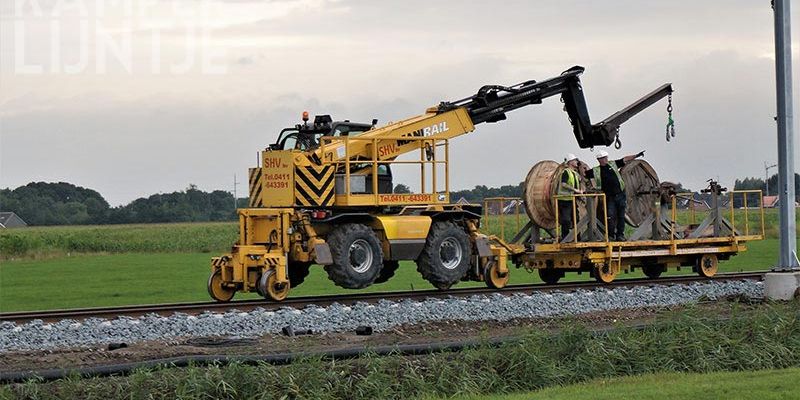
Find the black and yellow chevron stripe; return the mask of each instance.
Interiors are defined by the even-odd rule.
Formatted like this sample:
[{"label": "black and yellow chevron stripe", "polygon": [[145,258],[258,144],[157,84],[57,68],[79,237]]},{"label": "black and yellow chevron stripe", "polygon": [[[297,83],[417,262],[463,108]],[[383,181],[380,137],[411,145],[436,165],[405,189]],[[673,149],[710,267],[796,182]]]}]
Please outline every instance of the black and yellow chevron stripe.
[{"label": "black and yellow chevron stripe", "polygon": [[299,206],[332,206],[334,201],[334,176],[335,169],[332,165],[322,166],[295,167],[295,204]]},{"label": "black and yellow chevron stripe", "polygon": [[212,260],[212,266],[215,267],[222,267],[227,264],[227,260],[225,258],[221,257],[213,257]]},{"label": "black and yellow chevron stripe", "polygon": [[281,262],[281,259],[279,258],[265,258],[265,261],[266,265],[274,268],[280,266]]},{"label": "black and yellow chevron stripe", "polygon": [[249,207],[263,207],[262,190],[261,180],[262,172],[262,168],[249,168]]}]

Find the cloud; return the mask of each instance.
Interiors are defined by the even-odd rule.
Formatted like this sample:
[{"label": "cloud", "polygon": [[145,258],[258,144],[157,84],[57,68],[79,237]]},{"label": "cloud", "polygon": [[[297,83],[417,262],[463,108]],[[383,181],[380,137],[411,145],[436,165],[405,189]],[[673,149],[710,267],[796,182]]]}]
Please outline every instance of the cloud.
[{"label": "cloud", "polygon": [[[206,189],[230,189],[235,172],[241,182],[257,151],[272,142],[281,128],[296,123],[302,110],[366,123],[377,117],[383,123],[416,115],[438,102],[470,96],[483,84],[507,84],[550,77],[577,63],[588,67],[582,79],[593,120],[598,121],[665,82],[673,82],[678,138],[668,145],[664,140],[665,103],[660,103],[622,126],[623,149],[614,156],[644,149],[662,177],[699,189],[707,178],[719,176],[729,186],[736,177],[762,175],[764,161],[776,161],[773,64],[767,57],[772,50],[771,12],[768,4],[742,0],[650,2],[627,0],[600,3],[574,0],[556,1],[461,2],[289,1],[222,1],[206,47],[223,51],[228,73],[215,76],[194,68],[182,74],[151,73],[149,53],[136,53],[133,73],[87,71],[77,74],[20,75],[14,72],[13,24],[2,24],[0,38],[0,183],[12,187],[34,180],[64,180],[95,188],[117,205],[154,192],[180,190],[190,182]],[[576,150],[568,121],[557,98],[516,111],[505,122],[479,125],[475,132],[451,142],[451,188],[519,183],[535,162],[573,152],[592,162],[592,152]],[[165,40],[165,60],[181,59],[186,51],[185,43]],[[35,57],[51,57],[47,35],[27,44]],[[150,49],[139,32],[133,36],[133,48]],[[397,172],[398,179],[410,184],[415,178],[414,172]],[[169,10],[159,10],[160,20],[170,27]],[[76,50],[68,42],[61,50],[64,55]]]}]

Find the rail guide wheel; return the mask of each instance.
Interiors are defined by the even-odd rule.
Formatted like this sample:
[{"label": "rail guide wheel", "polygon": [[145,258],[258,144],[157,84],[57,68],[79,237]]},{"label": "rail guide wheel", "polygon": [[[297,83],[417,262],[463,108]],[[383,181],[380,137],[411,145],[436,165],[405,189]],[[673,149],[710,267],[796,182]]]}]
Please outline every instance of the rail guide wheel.
[{"label": "rail guide wheel", "polygon": [[709,278],[715,276],[718,270],[718,259],[716,255],[712,254],[705,254],[698,258],[696,264],[696,268],[697,272],[700,276]]},{"label": "rail guide wheel", "polygon": [[290,282],[278,282],[276,272],[271,269],[262,274],[258,282],[258,292],[264,295],[264,297],[277,301],[282,301],[287,297],[290,289]]},{"label": "rail guide wheel", "polygon": [[217,269],[210,276],[208,280],[207,287],[209,295],[216,301],[223,302],[229,302],[234,296],[236,290],[226,286],[222,278],[221,270]]},{"label": "rail guide wheel", "polygon": [[489,265],[486,268],[484,272],[484,279],[486,283],[489,288],[497,289],[501,289],[507,285],[509,279],[510,273],[507,271],[503,274],[500,273],[498,264],[495,259],[488,262]]},{"label": "rail guide wheel", "polygon": [[616,277],[618,272],[616,268],[608,263],[597,263],[594,268],[594,276],[597,281],[603,283],[611,283]]}]

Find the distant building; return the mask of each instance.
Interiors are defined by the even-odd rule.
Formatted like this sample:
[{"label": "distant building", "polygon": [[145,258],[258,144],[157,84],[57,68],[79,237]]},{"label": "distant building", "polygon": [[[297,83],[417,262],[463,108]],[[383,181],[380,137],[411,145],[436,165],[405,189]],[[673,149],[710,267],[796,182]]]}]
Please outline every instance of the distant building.
[{"label": "distant building", "polygon": [[27,223],[14,213],[12,212],[0,212],[0,229],[5,228],[9,228],[28,227]]},{"label": "distant building", "polygon": [[[763,196],[763,207],[766,208],[777,208],[779,205],[779,196]],[[800,203],[796,201],[795,202],[795,208],[800,207]]]},{"label": "distant building", "polygon": [[763,207],[766,208],[773,208],[777,207],[779,197],[777,196],[763,196]]},{"label": "distant building", "polygon": [[464,197],[461,197],[456,203],[456,204],[465,205],[469,205],[473,204]]}]

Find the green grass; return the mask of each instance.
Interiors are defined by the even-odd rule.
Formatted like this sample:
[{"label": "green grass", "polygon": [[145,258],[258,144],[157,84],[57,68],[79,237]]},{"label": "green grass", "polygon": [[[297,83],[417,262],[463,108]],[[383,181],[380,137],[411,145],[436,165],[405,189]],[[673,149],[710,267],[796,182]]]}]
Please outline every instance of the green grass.
[{"label": "green grass", "polygon": [[[0,311],[7,311],[208,300],[205,285],[210,257],[227,251],[236,239],[238,227],[233,223],[179,223],[172,224],[60,227],[46,227],[0,230]],[[740,271],[769,269],[777,260],[778,242],[775,238],[747,243],[749,250],[721,264],[720,271]],[[431,289],[432,285],[420,278],[413,262],[404,262],[397,275],[387,283],[373,286],[363,291]],[[334,286],[320,267],[313,267],[311,275],[302,286],[292,290],[292,296],[351,292]],[[539,282],[537,275],[512,267],[511,284]],[[492,215],[488,220],[488,233],[500,234],[500,218]],[[517,219],[513,216],[505,216],[503,220],[507,237],[513,234]],[[589,275],[568,274],[565,280],[589,280]],[[768,210],[768,221],[778,216],[773,210]],[[692,273],[689,268],[679,272],[672,270],[669,274]],[[621,277],[641,277],[639,271]],[[479,283],[466,282],[459,286],[483,285]],[[237,294],[238,299],[256,296]]]},{"label": "green grass", "polygon": [[[122,254],[81,255],[40,260],[26,259],[0,262],[0,312],[12,311],[156,303],[168,302],[207,301],[206,282],[209,272],[210,253],[128,253]],[[769,269],[777,258],[778,241],[774,239],[748,243],[750,250],[720,264],[720,272],[732,272]],[[371,286],[360,292],[420,289],[433,289],[431,285],[420,277],[413,262],[403,262],[395,277],[386,283]],[[309,276],[302,285],[292,289],[291,296],[345,293],[354,291],[338,288],[330,281],[321,266],[313,266]],[[510,284],[540,282],[538,275],[511,266]],[[572,273],[565,276],[565,281],[590,280],[589,275]],[[481,282],[463,282],[456,287],[483,286]],[[670,270],[668,274],[692,274],[691,269],[685,267],[682,271]],[[255,294],[245,295],[239,292],[235,299],[258,298]],[[641,271],[623,275],[619,278],[641,277]]]},{"label": "green grass", "polygon": [[755,399],[764,400],[797,399],[800,395],[797,383],[800,379],[800,368],[737,372],[724,372],[705,374],[673,373],[665,373],[596,380],[563,387],[555,387],[522,394],[462,397],[461,400],[518,400],[537,399],[566,400],[657,400],[680,399],[708,400],[724,399],[735,400]]},{"label": "green grass", "polygon": [[[690,307],[657,316],[653,324],[641,329],[622,327],[602,333],[591,332],[592,327],[569,320],[555,333],[537,329],[519,329],[519,340],[498,346],[480,346],[455,353],[443,353],[414,357],[369,355],[350,360],[302,359],[286,366],[230,364],[204,367],[141,369],[128,376],[83,379],[77,376],[49,383],[32,380],[24,384],[0,386],[0,398],[205,399],[273,398],[316,399],[451,398],[455,396],[525,393],[550,387],[560,387],[586,382],[575,398],[594,398],[594,389],[605,398],[631,399],[640,392],[665,398],[683,398],[682,386],[705,398],[763,398],[748,394],[765,392],[773,397],[796,387],[797,371],[766,371],[800,367],[800,323],[796,303],[753,306],[731,304],[728,319],[707,315],[707,310]],[[763,371],[750,375],[665,375],[677,373],[715,373],[723,371]],[[650,374],[616,385],[616,377]],[[544,392],[567,398],[570,388]],[[678,383],[684,381],[702,387],[702,391]]]}]

